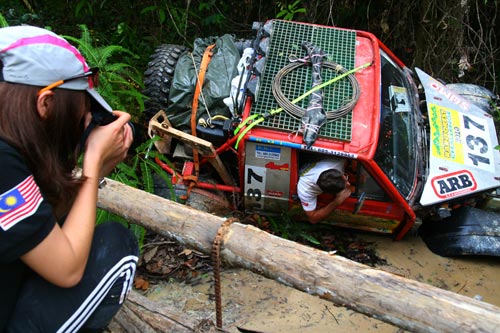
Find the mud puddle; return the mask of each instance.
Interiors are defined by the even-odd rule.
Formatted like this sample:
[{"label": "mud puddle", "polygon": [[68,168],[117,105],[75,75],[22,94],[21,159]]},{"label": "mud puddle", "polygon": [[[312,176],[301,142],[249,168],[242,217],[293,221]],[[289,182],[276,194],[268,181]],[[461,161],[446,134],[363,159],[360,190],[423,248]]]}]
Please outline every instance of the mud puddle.
[{"label": "mud puddle", "polygon": [[[316,297],[296,290],[246,270],[225,267],[221,275],[223,311],[223,328],[230,332],[238,332],[237,327],[264,332],[361,332],[396,333],[405,332],[398,328]],[[500,258],[465,258],[457,259],[440,257],[430,252],[420,238],[408,236],[403,241],[395,242],[389,237],[378,235],[359,235],[368,242],[373,242],[378,256],[386,260],[386,264],[377,268],[408,278],[500,306]],[[206,272],[189,282],[160,281],[150,286],[145,295],[151,299],[171,306],[199,320],[208,319],[215,322],[215,308],[212,273]]]}]

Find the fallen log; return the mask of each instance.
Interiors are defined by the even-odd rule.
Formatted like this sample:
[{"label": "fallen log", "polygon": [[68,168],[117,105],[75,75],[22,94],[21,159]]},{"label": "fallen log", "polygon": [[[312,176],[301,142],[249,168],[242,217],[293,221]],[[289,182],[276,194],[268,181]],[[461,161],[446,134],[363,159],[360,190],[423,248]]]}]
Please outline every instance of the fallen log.
[{"label": "fallen log", "polygon": [[[300,290],[412,332],[434,333],[439,332],[482,332],[487,333],[500,332],[500,308],[487,303],[386,272],[337,256],[271,235],[255,227],[234,222],[228,227],[222,239],[223,248],[220,253],[223,262],[229,265],[245,268]],[[208,254],[211,250],[213,241],[225,219],[162,198],[108,179],[107,184],[99,191],[98,206],[157,233],[174,239],[186,246]]]},{"label": "fallen log", "polygon": [[168,307],[161,306],[136,292],[132,291],[123,306],[108,327],[108,331],[112,333],[155,333],[159,332],[182,333],[216,333],[215,325],[210,321],[205,321],[197,322],[188,316]]}]

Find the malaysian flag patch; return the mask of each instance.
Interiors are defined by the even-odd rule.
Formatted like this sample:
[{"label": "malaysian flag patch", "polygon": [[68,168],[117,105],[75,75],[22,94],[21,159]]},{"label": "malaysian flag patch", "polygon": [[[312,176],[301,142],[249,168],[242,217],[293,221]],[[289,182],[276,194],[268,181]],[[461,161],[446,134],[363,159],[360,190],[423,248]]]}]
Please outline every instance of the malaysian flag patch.
[{"label": "malaysian flag patch", "polygon": [[6,231],[15,225],[20,221],[30,216],[35,213],[43,199],[39,188],[35,182],[33,176],[29,176],[23,181],[15,187],[8,191],[0,195],[0,227],[5,231]]}]

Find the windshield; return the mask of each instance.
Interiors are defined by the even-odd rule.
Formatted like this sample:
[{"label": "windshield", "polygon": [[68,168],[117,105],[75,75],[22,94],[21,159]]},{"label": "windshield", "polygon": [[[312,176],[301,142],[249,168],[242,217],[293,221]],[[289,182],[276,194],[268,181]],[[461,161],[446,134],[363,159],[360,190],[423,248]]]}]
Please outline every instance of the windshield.
[{"label": "windshield", "polygon": [[381,119],[379,141],[375,156],[375,160],[394,184],[399,191],[405,198],[409,197],[414,186],[416,173],[416,130],[414,116],[412,110],[410,97],[407,89],[411,89],[406,77],[401,68],[396,65],[382,50],[381,52]]}]

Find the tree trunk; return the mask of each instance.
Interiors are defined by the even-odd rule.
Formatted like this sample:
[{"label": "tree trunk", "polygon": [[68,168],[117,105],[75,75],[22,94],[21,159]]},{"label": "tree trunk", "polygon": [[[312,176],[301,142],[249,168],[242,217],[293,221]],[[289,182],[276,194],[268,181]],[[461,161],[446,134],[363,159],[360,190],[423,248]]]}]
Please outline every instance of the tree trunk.
[{"label": "tree trunk", "polygon": [[[234,223],[227,228],[222,239],[223,248],[220,255],[223,261],[228,264],[245,268],[300,290],[306,292],[412,332],[489,332],[500,332],[500,308],[489,304],[357,263],[353,261],[274,236],[252,226]],[[143,226],[159,234],[176,239],[182,244],[205,253],[211,253],[213,240],[225,219],[199,211],[107,179],[107,184],[99,192],[99,207],[124,217],[129,221]]]}]

